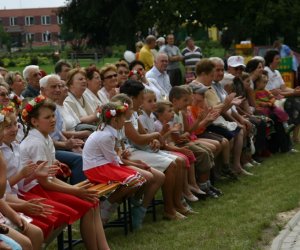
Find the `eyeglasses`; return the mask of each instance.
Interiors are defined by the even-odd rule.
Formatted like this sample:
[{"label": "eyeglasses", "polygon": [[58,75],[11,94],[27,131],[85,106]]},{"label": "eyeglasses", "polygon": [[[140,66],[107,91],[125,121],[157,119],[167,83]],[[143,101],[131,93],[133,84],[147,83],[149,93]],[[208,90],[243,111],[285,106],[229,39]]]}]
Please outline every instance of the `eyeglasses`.
[{"label": "eyeglasses", "polygon": [[117,75],[118,74],[111,74],[113,75],[109,75],[105,77],[103,78],[105,79],[112,79],[114,76],[116,79]]}]

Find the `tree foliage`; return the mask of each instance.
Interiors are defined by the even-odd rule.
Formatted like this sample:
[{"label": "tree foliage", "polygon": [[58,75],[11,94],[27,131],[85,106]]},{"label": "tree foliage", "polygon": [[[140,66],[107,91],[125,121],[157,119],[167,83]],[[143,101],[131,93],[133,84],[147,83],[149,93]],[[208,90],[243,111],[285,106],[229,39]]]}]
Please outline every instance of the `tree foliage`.
[{"label": "tree foliage", "polygon": [[133,44],[136,32],[140,30],[147,36],[149,28],[156,27],[160,34],[165,34],[178,31],[183,24],[196,29],[200,26],[209,27],[213,25],[217,27],[221,30],[225,30],[225,36],[229,39],[239,41],[250,37],[254,43],[261,44],[271,43],[277,37],[283,37],[288,44],[296,46],[297,44],[298,27],[300,22],[300,0],[253,0],[249,1],[239,0],[215,0],[211,1],[203,0],[191,0],[187,1],[177,0],[95,0],[69,0],[66,7],[60,11],[64,19],[64,26],[66,31],[79,34],[83,37],[88,39],[89,44],[96,45],[119,44],[121,43],[129,46]]}]

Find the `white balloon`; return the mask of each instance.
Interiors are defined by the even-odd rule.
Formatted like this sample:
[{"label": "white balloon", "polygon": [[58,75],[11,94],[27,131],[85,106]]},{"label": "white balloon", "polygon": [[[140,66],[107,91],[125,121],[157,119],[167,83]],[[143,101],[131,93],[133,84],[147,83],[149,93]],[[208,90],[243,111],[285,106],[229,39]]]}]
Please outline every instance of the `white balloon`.
[{"label": "white balloon", "polygon": [[135,53],[131,52],[133,51],[126,50],[124,53],[124,59],[129,63],[130,63],[136,59],[135,57]]}]

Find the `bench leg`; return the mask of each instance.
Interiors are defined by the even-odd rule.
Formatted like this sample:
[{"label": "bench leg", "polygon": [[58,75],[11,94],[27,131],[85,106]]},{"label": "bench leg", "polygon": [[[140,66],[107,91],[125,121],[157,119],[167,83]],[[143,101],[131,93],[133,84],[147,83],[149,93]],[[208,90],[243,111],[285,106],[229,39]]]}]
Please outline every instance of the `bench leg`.
[{"label": "bench leg", "polygon": [[64,241],[63,230],[57,237],[57,249],[60,250],[64,250]]},{"label": "bench leg", "polygon": [[68,225],[68,250],[72,250],[73,246],[72,231],[72,225]]}]

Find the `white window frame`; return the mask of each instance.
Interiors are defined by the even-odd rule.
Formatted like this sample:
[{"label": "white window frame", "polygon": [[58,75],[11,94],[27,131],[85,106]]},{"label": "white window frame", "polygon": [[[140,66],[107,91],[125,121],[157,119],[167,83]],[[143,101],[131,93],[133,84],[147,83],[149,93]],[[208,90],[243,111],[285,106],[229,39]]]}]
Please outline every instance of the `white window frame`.
[{"label": "white window frame", "polygon": [[26,43],[27,43],[31,42],[29,41],[31,38],[33,43],[34,39],[34,33],[26,33],[25,36]]},{"label": "white window frame", "polygon": [[[26,26],[30,26],[34,25],[34,17],[32,16],[25,16],[25,24]],[[32,18],[32,23],[30,22],[31,20]]]},{"label": "white window frame", "polygon": [[[51,17],[48,15],[44,15],[46,16],[41,16],[41,24],[44,25],[50,25],[51,23]],[[47,21],[48,19],[48,23]]]},{"label": "white window frame", "polygon": [[51,33],[49,32],[43,32],[42,35],[42,42],[50,42],[51,38]]},{"label": "white window frame", "polygon": [[17,17],[11,17],[9,18],[10,26],[16,26],[17,24]]},{"label": "white window frame", "polygon": [[57,18],[57,24],[61,24],[59,25],[63,24],[63,17],[58,15]]}]

